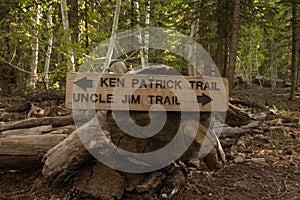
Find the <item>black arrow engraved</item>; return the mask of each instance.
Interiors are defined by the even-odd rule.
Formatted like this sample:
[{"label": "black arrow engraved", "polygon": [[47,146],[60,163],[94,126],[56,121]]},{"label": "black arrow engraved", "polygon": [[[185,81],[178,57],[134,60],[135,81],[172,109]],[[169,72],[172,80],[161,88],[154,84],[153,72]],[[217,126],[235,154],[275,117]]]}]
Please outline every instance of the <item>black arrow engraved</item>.
[{"label": "black arrow engraved", "polygon": [[87,77],[85,77],[75,82],[74,83],[81,88],[85,90],[88,88],[92,88],[93,86],[93,82],[92,80],[88,80]]},{"label": "black arrow engraved", "polygon": [[197,96],[198,103],[202,103],[202,106],[204,106],[214,100],[205,94],[202,94],[202,96]]}]

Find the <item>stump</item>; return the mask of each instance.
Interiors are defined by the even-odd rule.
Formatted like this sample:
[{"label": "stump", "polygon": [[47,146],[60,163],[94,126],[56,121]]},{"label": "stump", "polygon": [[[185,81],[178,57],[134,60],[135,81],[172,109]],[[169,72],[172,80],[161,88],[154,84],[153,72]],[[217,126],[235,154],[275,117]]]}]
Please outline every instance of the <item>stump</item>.
[{"label": "stump", "polygon": [[[133,164],[135,165],[131,170],[135,170],[139,173],[142,168],[150,169],[164,167],[177,159],[188,160],[199,156],[200,149],[203,143],[206,152],[210,159],[204,160],[210,169],[215,168],[218,162],[217,157],[213,155],[218,151],[223,153],[223,161],[225,156],[216,137],[212,131],[208,130],[207,124],[209,124],[211,113],[201,113],[199,121],[196,120],[199,113],[187,112],[175,112],[137,111],[129,111],[130,117],[128,117],[128,111],[110,111],[104,112],[98,111],[98,117],[94,118],[76,130],[67,138],[62,142],[50,150],[44,157],[44,162],[43,175],[48,178],[56,177],[61,178],[66,175],[68,171],[73,171],[90,158],[89,154],[98,155],[98,159],[105,160],[109,166],[114,166],[118,165],[118,169],[122,171],[123,166],[126,172],[126,166]],[[142,154],[154,152],[170,144],[171,149],[166,153],[151,158],[154,162],[149,162],[141,157],[132,156],[131,152]],[[148,68],[137,73],[179,75],[174,69],[167,67],[157,67],[153,68]],[[153,131],[156,135],[152,135],[151,130],[145,133],[143,128],[150,124],[152,119],[159,123],[165,114],[166,120],[160,129]],[[120,128],[117,124],[114,117],[116,117],[124,127]],[[173,144],[173,139],[176,138],[179,133],[179,142]],[[186,152],[182,152],[177,149],[183,149],[187,145]],[[142,137],[131,136],[130,133],[134,133]],[[99,130],[99,124],[102,130]],[[217,150],[214,146],[218,146]],[[132,126],[132,121],[135,126]],[[148,137],[150,133],[151,137]]]}]

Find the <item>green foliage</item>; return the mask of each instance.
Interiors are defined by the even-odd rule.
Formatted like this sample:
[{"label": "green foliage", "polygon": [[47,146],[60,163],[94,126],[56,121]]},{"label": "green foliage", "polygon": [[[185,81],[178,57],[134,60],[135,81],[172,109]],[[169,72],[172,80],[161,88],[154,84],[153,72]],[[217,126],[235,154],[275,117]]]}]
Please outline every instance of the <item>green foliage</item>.
[{"label": "green foliage", "polygon": [[240,41],[239,46],[237,67],[237,74],[248,80],[257,75],[262,75],[274,78],[288,79],[288,73],[291,62],[291,31],[290,27],[291,13],[289,7],[282,4],[281,5],[279,0],[274,0],[270,1],[254,1],[247,13],[245,13],[246,19],[244,18],[241,28]]},{"label": "green foliage", "polygon": [[[31,71],[33,58],[33,46],[37,36],[39,41],[38,73],[44,73],[44,68],[49,39],[53,31],[53,39],[50,69],[50,87],[58,87],[58,83],[65,80],[65,76],[68,72],[68,48],[73,49],[77,67],[82,64],[87,54],[102,41],[110,37],[115,9],[115,1],[99,0],[78,0],[78,26],[79,30],[78,41],[73,41],[66,43],[68,36],[73,33],[72,27],[68,30],[64,30],[61,17],[60,0],[43,1],[39,0],[21,0],[17,1],[7,1],[8,3],[0,5],[0,23],[2,31],[0,37],[0,59],[7,61],[12,65],[29,72]],[[237,68],[237,75],[241,75],[247,80],[251,80],[254,75],[276,76],[284,79],[288,77],[291,57],[291,11],[290,7],[292,0],[276,0],[264,1],[252,0],[248,1],[243,0],[241,7],[241,24]],[[225,37],[225,44],[229,45],[232,28],[232,1],[228,0],[221,1],[217,0],[206,1],[198,0],[156,0],[150,2],[150,26],[155,26],[173,29],[185,34],[190,35],[192,24],[197,21],[199,26],[195,39],[200,43],[209,46],[211,56],[216,57],[216,50],[217,26],[219,21],[226,25],[223,29]],[[128,0],[122,2],[121,12],[119,21],[118,32],[134,28],[147,26],[146,22],[148,0]],[[174,67],[182,71],[187,71],[187,63],[181,58],[167,51],[149,50],[149,62],[166,64]],[[129,66],[135,67],[140,65],[139,53],[135,52],[129,57],[123,56]],[[51,13],[53,20],[53,26],[49,27],[48,17]],[[40,24],[35,24],[38,10],[40,10]],[[222,4],[222,9],[218,11],[218,4]],[[68,12],[73,12],[71,6]],[[22,75],[28,78],[30,74]]]}]

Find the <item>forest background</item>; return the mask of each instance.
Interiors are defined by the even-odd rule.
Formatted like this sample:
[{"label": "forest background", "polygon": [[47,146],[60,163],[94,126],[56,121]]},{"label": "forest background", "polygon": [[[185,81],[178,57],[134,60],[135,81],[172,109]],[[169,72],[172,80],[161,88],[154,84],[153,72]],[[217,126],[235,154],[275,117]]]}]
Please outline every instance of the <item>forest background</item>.
[{"label": "forest background", "polygon": [[[290,99],[295,99],[295,94],[300,81],[300,0],[270,0],[266,1],[250,0],[119,0],[2,0],[0,7],[0,87],[2,95],[15,95],[38,89],[58,88],[65,91],[65,80],[67,72],[76,71],[88,56],[90,51],[96,47],[99,43],[114,34],[130,29],[146,27],[160,27],[175,30],[192,37],[203,46],[215,62],[221,74],[229,79],[230,87],[234,87],[234,77],[240,76],[246,83],[248,88],[259,77],[268,77],[270,81],[269,87],[275,89],[280,81],[291,84]],[[165,50],[155,50],[149,49],[145,51],[137,51],[121,57],[128,67],[135,68],[143,62],[167,64],[183,73],[192,75],[188,65],[183,59]]]}]

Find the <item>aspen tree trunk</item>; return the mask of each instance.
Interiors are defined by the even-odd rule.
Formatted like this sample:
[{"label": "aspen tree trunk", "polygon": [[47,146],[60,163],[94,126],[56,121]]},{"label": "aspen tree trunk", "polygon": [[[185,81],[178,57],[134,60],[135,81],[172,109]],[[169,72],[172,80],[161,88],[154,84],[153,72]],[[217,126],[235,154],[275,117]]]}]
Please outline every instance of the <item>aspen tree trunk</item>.
[{"label": "aspen tree trunk", "polygon": [[[145,56],[144,54],[145,58],[144,58],[145,60],[145,65],[148,66],[149,56],[149,47],[148,49],[149,43],[149,37],[150,37],[148,32],[146,32],[145,35],[145,41],[144,45],[145,44],[144,50]],[[146,14],[145,23],[146,27],[150,28],[150,16],[151,6],[150,1],[147,1],[146,8]]]},{"label": "aspen tree trunk", "polygon": [[232,90],[233,86],[234,77],[235,73],[237,52],[238,46],[239,31],[240,23],[240,0],[234,0],[233,20],[233,28],[231,37],[230,52],[229,60],[229,64],[226,77],[228,78],[229,83],[229,87],[230,91]]},{"label": "aspen tree trunk", "polygon": [[[141,25],[141,19],[140,6],[139,1],[137,1],[135,2],[136,6],[137,20],[137,27],[139,28]],[[142,68],[144,69],[146,65],[145,57],[144,53],[144,49],[142,48],[140,48],[140,52],[139,50],[140,55]],[[140,33],[138,37],[138,41],[140,45],[141,46],[142,46],[143,42],[142,34]]]},{"label": "aspen tree trunk", "polygon": [[117,0],[116,3],[116,8],[114,16],[113,24],[112,28],[112,32],[110,40],[107,54],[105,62],[105,68],[104,70],[105,72],[107,68],[108,70],[109,65],[110,65],[114,50],[115,44],[115,42],[116,32],[118,28],[118,24],[120,12],[121,6],[121,0]]},{"label": "aspen tree trunk", "polygon": [[71,36],[69,32],[70,28],[69,25],[68,12],[68,8],[66,0],[61,0],[61,5],[62,19],[63,25],[67,39],[66,43],[65,44],[67,47],[67,52],[68,64],[69,70],[74,72],[75,70],[75,63],[74,54],[73,50],[71,46]]},{"label": "aspen tree trunk", "polygon": [[32,47],[33,53],[33,57],[31,71],[31,81],[30,85],[34,88],[36,87],[37,76],[38,60],[39,62],[38,56],[39,58],[39,27],[41,15],[40,10],[41,9],[39,5],[37,8],[37,9],[35,25],[35,33],[34,31],[35,36],[34,43]]},{"label": "aspen tree trunk", "polygon": [[84,12],[85,18],[84,16],[85,26],[85,46],[87,50],[89,46],[89,40],[88,31],[89,33],[88,24],[88,0],[86,0],[84,1],[85,7]]},{"label": "aspen tree trunk", "polygon": [[[193,10],[194,12],[193,16],[194,18],[193,23],[192,21],[191,28],[190,37],[196,40],[197,40],[198,34],[197,34],[199,30],[199,20],[196,16],[197,6],[198,0],[194,0]],[[190,76],[196,76],[196,67],[197,63],[193,63],[189,65],[189,71],[188,69],[189,75]],[[189,48],[189,56],[188,54],[189,59],[192,59],[193,55],[194,57],[196,52],[195,53],[196,48],[195,45],[190,45]]]},{"label": "aspen tree trunk", "polygon": [[52,7],[53,6],[50,6],[48,12],[48,18],[47,16],[48,23],[48,27],[50,34],[49,38],[48,39],[48,45],[46,54],[46,58],[44,67],[45,79],[46,88],[49,89],[49,69],[51,61],[51,57],[53,41],[53,29],[52,31],[53,25]]},{"label": "aspen tree trunk", "polygon": [[275,57],[277,57],[277,53],[276,46],[274,40],[274,32],[272,33],[271,50],[271,65],[272,69],[271,74],[271,89],[274,90],[276,88],[277,80],[278,71]]}]

